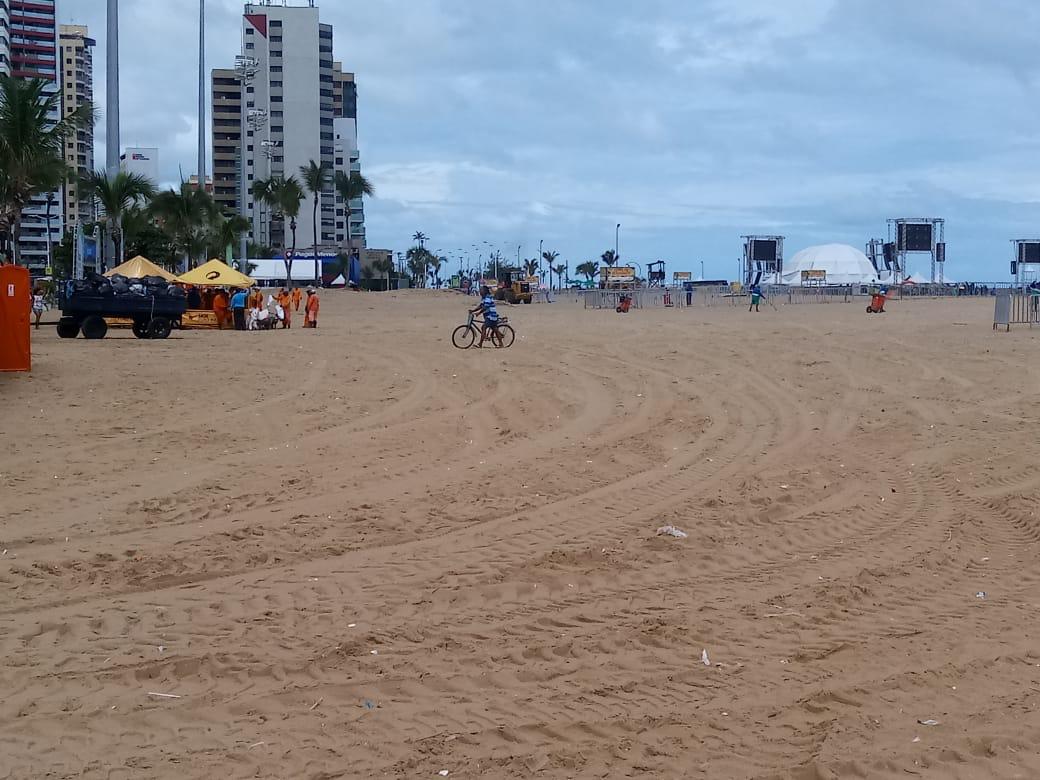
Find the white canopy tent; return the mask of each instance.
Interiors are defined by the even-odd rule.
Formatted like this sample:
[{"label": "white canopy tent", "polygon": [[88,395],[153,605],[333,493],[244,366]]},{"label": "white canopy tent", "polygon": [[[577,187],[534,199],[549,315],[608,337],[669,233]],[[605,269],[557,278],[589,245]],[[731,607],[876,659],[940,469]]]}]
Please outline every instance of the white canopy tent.
[{"label": "white canopy tent", "polygon": [[854,284],[887,283],[890,279],[890,273],[884,272],[879,275],[865,254],[852,246],[841,244],[829,244],[809,247],[800,251],[785,265],[782,277],[783,284],[798,286],[802,284],[802,271],[826,271],[826,284],[837,285]]}]

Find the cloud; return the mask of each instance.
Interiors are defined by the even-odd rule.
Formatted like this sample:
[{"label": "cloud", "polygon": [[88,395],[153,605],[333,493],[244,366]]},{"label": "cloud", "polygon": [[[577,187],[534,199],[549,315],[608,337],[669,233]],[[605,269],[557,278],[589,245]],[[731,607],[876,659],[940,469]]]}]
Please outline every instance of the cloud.
[{"label": "cloud", "polygon": [[[382,0],[372,3],[320,0],[322,18],[335,27],[335,57],[358,74],[361,162],[379,194],[366,206],[370,244],[403,250],[417,228],[432,236],[435,246],[470,247],[485,241],[533,255],[541,239],[570,259],[588,259],[613,245],[614,224],[621,221],[624,252],[639,259],[670,258],[673,268],[731,274],[743,232],[784,232],[790,251],[821,241],[842,240],[858,245],[885,231],[887,217],[924,214],[946,216],[951,264],[962,277],[1005,278],[1008,237],[1032,233],[1040,167],[1034,128],[1040,118],[1031,94],[1039,76],[1030,36],[1040,23],[1040,7],[1028,0],[922,0],[909,4],[892,0],[664,0],[580,2],[565,0]],[[195,2],[137,0],[123,3],[123,142],[159,146],[165,181],[194,170],[196,113]],[[208,67],[230,65],[237,50],[241,1],[209,0]],[[104,105],[104,0],[69,0],[59,5],[62,21],[85,20],[97,39],[97,93]]]}]

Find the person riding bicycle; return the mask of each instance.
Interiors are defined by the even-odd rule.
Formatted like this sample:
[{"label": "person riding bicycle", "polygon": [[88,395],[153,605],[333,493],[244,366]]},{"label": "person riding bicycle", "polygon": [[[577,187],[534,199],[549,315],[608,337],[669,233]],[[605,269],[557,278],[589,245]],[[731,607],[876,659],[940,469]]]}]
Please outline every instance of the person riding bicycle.
[{"label": "person riding bicycle", "polygon": [[477,346],[481,348],[485,341],[493,332],[497,332],[499,322],[499,318],[494,299],[488,286],[485,285],[480,288],[481,300],[479,304],[468,312],[472,314],[482,313],[483,319],[480,341]]}]

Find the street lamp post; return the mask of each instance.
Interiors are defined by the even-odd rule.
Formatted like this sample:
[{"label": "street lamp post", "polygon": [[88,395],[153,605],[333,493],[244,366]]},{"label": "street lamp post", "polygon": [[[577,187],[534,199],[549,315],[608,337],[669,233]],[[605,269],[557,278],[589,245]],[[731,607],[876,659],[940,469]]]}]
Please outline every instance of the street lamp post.
[{"label": "street lamp post", "polygon": [[537,259],[539,276],[541,276],[542,259],[543,249],[543,240],[539,240],[539,247]]},{"label": "street lamp post", "polygon": [[700,261],[701,269],[701,276],[700,274],[701,281],[705,281],[704,261],[702,260]]},{"label": "street lamp post", "polygon": [[[258,110],[247,111],[247,87],[253,80],[259,69],[259,59],[239,54],[236,58],[235,71],[240,84],[240,127],[239,182],[239,214],[244,219],[248,219],[247,200],[247,166],[246,161],[247,139],[247,114],[249,124],[256,130],[263,126],[267,119],[266,112]],[[248,231],[243,231],[240,241],[239,271],[247,275],[246,257],[248,250]],[[200,179],[200,188],[205,188],[204,180]]]},{"label": "street lamp post", "polygon": [[619,247],[619,234],[621,226],[621,223],[617,223],[616,227],[615,240],[615,263],[619,265],[620,264]]}]

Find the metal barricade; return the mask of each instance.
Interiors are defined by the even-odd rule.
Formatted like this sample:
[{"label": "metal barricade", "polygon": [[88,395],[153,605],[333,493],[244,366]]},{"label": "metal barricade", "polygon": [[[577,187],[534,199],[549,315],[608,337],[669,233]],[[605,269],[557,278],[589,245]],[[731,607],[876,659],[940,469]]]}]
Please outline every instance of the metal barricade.
[{"label": "metal barricade", "polygon": [[1031,327],[1036,324],[1040,324],[1040,290],[1032,292],[1009,290],[1001,290],[996,294],[993,328],[1003,327],[1009,332],[1012,325],[1021,324],[1027,324]]}]

